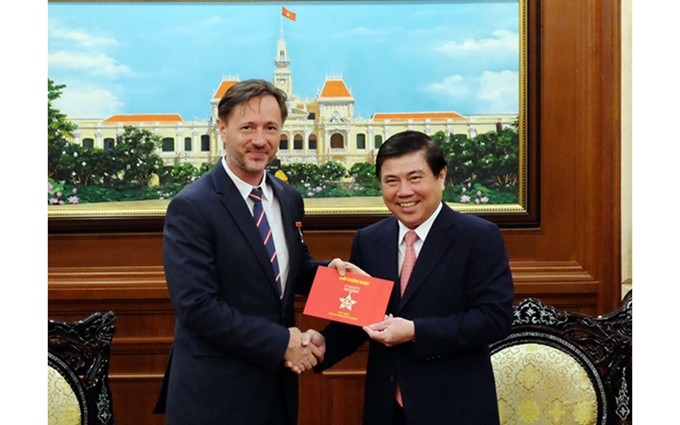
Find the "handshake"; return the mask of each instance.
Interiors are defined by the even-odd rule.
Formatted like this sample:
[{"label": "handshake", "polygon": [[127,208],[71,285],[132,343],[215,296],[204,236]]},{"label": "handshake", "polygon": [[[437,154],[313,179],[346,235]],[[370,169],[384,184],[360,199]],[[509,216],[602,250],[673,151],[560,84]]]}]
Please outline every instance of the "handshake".
[{"label": "handshake", "polygon": [[310,329],[303,333],[296,326],[289,329],[290,336],[289,343],[284,356],[284,365],[297,374],[301,374],[303,371],[310,370],[319,362],[323,361],[324,355],[326,350],[325,337],[316,330]]}]

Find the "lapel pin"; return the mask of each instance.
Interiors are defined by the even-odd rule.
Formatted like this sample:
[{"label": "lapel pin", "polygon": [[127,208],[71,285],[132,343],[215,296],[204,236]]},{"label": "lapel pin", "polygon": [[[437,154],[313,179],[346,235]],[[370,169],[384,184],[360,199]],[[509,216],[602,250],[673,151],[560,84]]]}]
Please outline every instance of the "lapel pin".
[{"label": "lapel pin", "polygon": [[300,240],[303,244],[304,242],[304,240],[302,230],[302,222],[300,221],[296,221],[295,224],[296,227],[300,236]]}]

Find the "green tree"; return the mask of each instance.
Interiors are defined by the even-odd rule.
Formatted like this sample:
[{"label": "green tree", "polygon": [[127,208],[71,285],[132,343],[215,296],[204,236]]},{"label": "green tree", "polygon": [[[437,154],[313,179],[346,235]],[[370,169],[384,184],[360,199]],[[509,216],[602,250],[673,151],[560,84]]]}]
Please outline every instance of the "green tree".
[{"label": "green tree", "polygon": [[52,80],[48,78],[48,173],[48,177],[58,180],[63,180],[68,178],[69,170],[60,169],[60,162],[61,158],[65,153],[65,147],[69,144],[68,137],[77,127],[74,123],[68,121],[67,116],[53,106],[53,102],[62,96],[63,89],[67,86],[57,84]]},{"label": "green tree", "polygon": [[211,170],[214,166],[216,164],[212,163],[206,162],[201,164],[199,168],[197,170],[197,176],[201,176],[205,174]]},{"label": "green tree", "polygon": [[174,163],[170,170],[170,175],[173,182],[185,185],[195,180],[199,176],[199,172],[197,168],[188,162]]},{"label": "green tree", "polygon": [[63,171],[68,171],[68,175],[63,176],[61,180],[76,185],[106,185],[110,180],[108,174],[110,167],[110,158],[108,154],[101,149],[88,149],[73,143],[68,143],[63,148],[62,155],[58,163],[58,168]]},{"label": "green tree", "polygon": [[282,164],[281,169],[284,171],[288,178],[288,182],[292,185],[297,186],[306,184],[314,186],[318,184],[320,179],[319,180],[320,173],[319,166],[315,164],[299,163],[292,163],[290,164]]},{"label": "green tree", "polygon": [[504,129],[499,132],[493,132],[480,135],[476,140],[479,145],[484,149],[479,149],[479,157],[477,163],[478,180],[491,187],[500,188],[508,188],[517,185],[519,143],[517,129],[509,128]]},{"label": "green tree", "polygon": [[432,136],[433,141],[441,147],[447,162],[447,183],[452,186],[468,185],[479,183],[490,188],[502,190],[513,190],[517,184],[518,169],[519,141],[517,128],[519,123],[517,120],[512,127],[479,135],[473,138],[469,138],[464,135],[449,135],[439,132]]},{"label": "green tree", "polygon": [[125,125],[123,134],[118,136],[114,147],[110,152],[112,168],[111,178],[114,185],[120,188],[129,188],[148,185],[153,175],[158,174],[163,166],[162,158],[154,152],[161,145],[160,136],[155,135],[148,130]]},{"label": "green tree", "polygon": [[379,187],[377,178],[375,174],[375,165],[371,163],[367,162],[362,162],[360,163],[356,163],[352,165],[348,173],[354,180],[355,183],[363,187]]},{"label": "green tree", "polygon": [[336,161],[327,161],[319,167],[319,171],[321,175],[321,180],[325,182],[335,182],[340,180],[347,175],[347,170],[344,164],[340,162]]},{"label": "green tree", "polygon": [[445,158],[451,157],[456,150],[457,145],[464,142],[468,137],[465,135],[455,135],[451,134],[447,135],[442,131],[440,131],[431,136],[432,140],[438,145],[439,145],[443,152]]},{"label": "green tree", "polygon": [[497,149],[497,162],[494,169],[495,173],[492,178],[498,186],[516,186],[518,184],[520,152],[519,137],[519,122],[517,119],[511,128],[504,129],[499,133]]}]

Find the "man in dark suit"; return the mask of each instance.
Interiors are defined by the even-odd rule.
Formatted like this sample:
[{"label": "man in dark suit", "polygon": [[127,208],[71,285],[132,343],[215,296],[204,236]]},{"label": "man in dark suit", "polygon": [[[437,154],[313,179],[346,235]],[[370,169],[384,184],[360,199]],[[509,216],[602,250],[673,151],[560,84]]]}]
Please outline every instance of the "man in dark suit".
[{"label": "man in dark suit", "polygon": [[[210,172],[185,188],[173,199],[167,210],[164,231],[164,264],[168,288],[176,318],[174,342],[156,413],[166,412],[166,423],[173,425],[212,425],[216,424],[293,425],[297,423],[298,393],[298,373],[314,366],[324,351],[312,344],[294,324],[294,299],[296,292],[307,293],[318,265],[303,242],[300,227],[304,220],[303,200],[295,189],[264,171],[277,153],[281,130],[287,116],[285,93],[264,80],[249,80],[238,83],[229,89],[219,104],[217,126],[227,154]],[[345,263],[335,258],[328,266],[345,268]],[[296,374],[284,365],[292,365]]]},{"label": "man in dark suit", "polygon": [[[476,216],[457,213],[441,201],[446,175],[446,163],[441,150],[427,135],[412,130],[392,135],[380,148],[376,160],[376,172],[381,184],[384,203],[394,215],[358,231],[354,237],[350,261],[370,275],[396,281],[385,320],[363,328],[331,322],[322,332],[325,337],[326,351],[325,360],[316,367],[317,371],[327,368],[353,352],[370,338],[364,402],[364,425],[406,424],[411,425],[497,425],[499,420],[493,373],[490,359],[489,344],[503,338],[509,333],[512,320],[513,283],[503,239],[497,226]],[[323,346],[323,337],[316,333],[311,340]],[[408,238],[410,249],[403,240]]]}]

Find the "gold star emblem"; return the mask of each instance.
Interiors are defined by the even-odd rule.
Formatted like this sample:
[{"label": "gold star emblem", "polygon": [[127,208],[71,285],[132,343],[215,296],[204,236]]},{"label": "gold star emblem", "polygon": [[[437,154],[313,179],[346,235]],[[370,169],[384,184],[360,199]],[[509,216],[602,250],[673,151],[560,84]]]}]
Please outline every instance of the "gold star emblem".
[{"label": "gold star emblem", "polygon": [[352,306],[357,303],[357,301],[351,298],[351,293],[348,293],[346,297],[342,298],[339,298],[340,302],[340,309],[344,308],[348,310],[352,310]]}]

